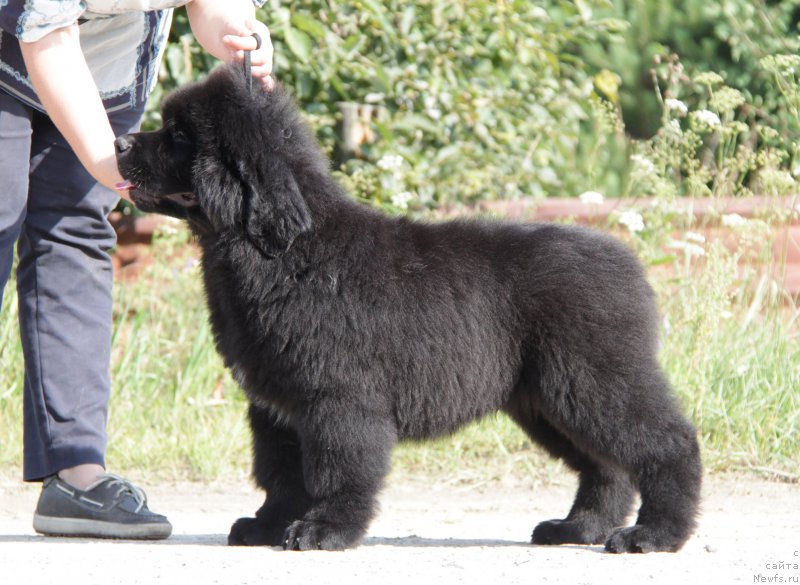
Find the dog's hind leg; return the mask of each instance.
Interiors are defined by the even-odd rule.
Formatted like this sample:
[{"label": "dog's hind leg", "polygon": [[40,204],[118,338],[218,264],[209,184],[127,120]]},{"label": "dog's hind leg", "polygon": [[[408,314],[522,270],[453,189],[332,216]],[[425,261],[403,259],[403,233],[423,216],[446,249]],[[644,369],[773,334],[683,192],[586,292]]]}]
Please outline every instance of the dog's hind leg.
[{"label": "dog's hind leg", "polygon": [[234,523],[229,534],[228,541],[229,545],[250,546],[262,545],[279,546],[283,544],[285,531],[292,522],[302,517],[311,505],[311,499],[305,489],[302,471],[302,460],[299,437],[293,431],[281,425],[277,417],[269,411],[250,405],[249,416],[253,436],[254,478],[257,484],[268,493],[265,502],[253,518],[241,518]]},{"label": "dog's hind leg", "polygon": [[579,486],[571,510],[566,518],[541,522],[534,530],[532,536],[532,544],[553,545],[569,543],[582,544],[597,544],[604,543],[614,528],[622,525],[631,510],[635,491],[629,475],[622,467],[596,461],[577,449],[569,439],[559,432],[542,417],[528,409],[524,411],[510,409],[509,413],[531,438],[542,446],[553,456],[561,459],[571,468],[579,474]]},{"label": "dog's hind leg", "polygon": [[610,552],[633,552],[676,551],[681,548],[694,529],[698,512],[702,475],[699,447],[694,427],[682,414],[673,400],[663,400],[668,396],[669,388],[661,372],[657,371],[651,380],[648,397],[656,399],[649,404],[640,404],[630,410],[631,424],[636,431],[627,436],[616,434],[612,428],[607,437],[607,444],[624,465],[632,470],[637,481],[642,501],[636,524],[631,527],[616,529],[606,542],[605,549]]},{"label": "dog's hind leg", "polygon": [[698,509],[702,471],[695,429],[679,410],[665,377],[655,363],[630,363],[612,378],[575,359],[566,367],[549,373],[546,379],[561,382],[550,386],[543,384],[537,395],[538,409],[551,425],[594,461],[606,461],[627,471],[640,493],[642,502],[635,527],[615,529],[606,541],[606,550],[610,552],[633,552],[676,551],[684,544],[693,530]]},{"label": "dog's hind leg", "polygon": [[314,411],[314,419],[304,424],[301,440],[303,461],[303,473],[307,492],[313,497],[313,503],[303,518],[291,524],[285,533],[284,548],[290,550],[337,550],[355,546],[365,533],[374,514],[377,494],[389,469],[391,450],[396,441],[395,427],[390,419],[360,411],[356,405],[339,403],[322,405],[318,402]]}]

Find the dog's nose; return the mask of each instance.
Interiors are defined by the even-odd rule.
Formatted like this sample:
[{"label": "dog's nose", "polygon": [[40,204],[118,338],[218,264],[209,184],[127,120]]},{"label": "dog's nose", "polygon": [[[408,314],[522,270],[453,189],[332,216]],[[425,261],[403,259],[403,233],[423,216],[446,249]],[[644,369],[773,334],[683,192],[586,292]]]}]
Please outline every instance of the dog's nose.
[{"label": "dog's nose", "polygon": [[119,137],[115,141],[115,145],[117,152],[121,154],[129,150],[132,146],[132,140],[128,135],[124,135]]}]

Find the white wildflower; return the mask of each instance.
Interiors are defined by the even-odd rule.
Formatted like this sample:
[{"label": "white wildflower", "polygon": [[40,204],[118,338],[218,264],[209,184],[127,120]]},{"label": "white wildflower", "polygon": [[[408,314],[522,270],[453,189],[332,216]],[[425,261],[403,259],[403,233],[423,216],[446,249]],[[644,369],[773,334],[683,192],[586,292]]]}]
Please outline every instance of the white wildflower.
[{"label": "white wildflower", "polygon": [[708,110],[700,110],[693,113],[694,120],[702,124],[713,128],[721,125],[721,121],[718,115]]},{"label": "white wildflower", "polygon": [[639,171],[649,174],[649,173],[653,173],[656,171],[655,166],[652,161],[645,157],[640,155],[631,155],[630,160],[635,164]]},{"label": "white wildflower", "polygon": [[738,120],[734,120],[727,123],[727,127],[726,129],[729,134],[733,136],[745,133],[749,131],[750,129],[748,125]]},{"label": "white wildflower", "polygon": [[395,194],[391,197],[391,201],[394,206],[400,209],[407,209],[409,202],[413,199],[413,195],[409,191],[404,191],[399,193]]},{"label": "white wildflower", "polygon": [[763,193],[774,196],[777,195],[782,196],[791,194],[795,191],[797,182],[789,172],[775,168],[762,168],[759,172],[759,179],[760,189]]},{"label": "white wildflower", "polygon": [[388,171],[398,171],[401,167],[403,162],[403,158],[398,155],[390,155],[388,154],[383,156],[377,161],[377,166],[383,170]]},{"label": "white wildflower", "polygon": [[634,210],[628,210],[620,214],[619,223],[626,226],[631,233],[636,233],[642,231],[644,228],[644,223],[642,215]]},{"label": "white wildflower", "polygon": [[721,217],[722,226],[732,228],[742,227],[748,224],[748,220],[740,215],[735,213],[725,214]]},{"label": "white wildflower", "polygon": [[764,141],[770,141],[775,140],[780,138],[780,132],[777,130],[768,126],[762,126],[758,128],[758,129]]},{"label": "white wildflower", "polygon": [[743,94],[737,90],[727,87],[723,87],[715,91],[709,103],[710,108],[722,113],[733,111],[740,106],[745,103],[746,100]]},{"label": "white wildflower", "polygon": [[680,123],[678,120],[673,119],[668,122],[666,129],[670,134],[679,137],[683,135]]},{"label": "white wildflower", "polygon": [[696,243],[701,244],[706,242],[706,238],[701,234],[695,232],[686,232],[684,236],[685,240]]},{"label": "white wildflower", "polygon": [[604,196],[600,193],[596,191],[586,191],[579,196],[580,200],[583,204],[592,205],[602,205],[604,201]]},{"label": "white wildflower", "polygon": [[539,179],[542,183],[549,184],[556,184],[558,181],[558,176],[554,170],[550,167],[544,167],[539,170]]},{"label": "white wildflower", "polygon": [[700,246],[696,244],[689,242],[677,240],[673,240],[669,245],[669,247],[683,251],[688,257],[696,256],[700,257],[705,255],[705,250]]},{"label": "white wildflower", "polygon": [[695,76],[693,80],[695,83],[707,85],[717,85],[723,83],[724,79],[718,74],[713,72],[705,72],[699,74]]},{"label": "white wildflower", "polygon": [[424,98],[424,106],[426,114],[431,118],[435,120],[440,119],[442,114],[441,109],[437,107],[438,103],[437,99],[433,95],[429,95]]},{"label": "white wildflower", "polygon": [[686,104],[680,100],[673,98],[667,98],[664,102],[666,107],[671,111],[676,111],[679,115],[685,116],[688,112],[688,108]]},{"label": "white wildflower", "polygon": [[385,94],[376,92],[366,94],[364,99],[365,103],[370,104],[377,103],[381,103],[385,101]]},{"label": "white wildflower", "polygon": [[784,77],[791,77],[795,75],[798,68],[800,68],[800,56],[792,54],[780,54],[776,55],[771,55],[760,60],[760,63],[766,70]]}]

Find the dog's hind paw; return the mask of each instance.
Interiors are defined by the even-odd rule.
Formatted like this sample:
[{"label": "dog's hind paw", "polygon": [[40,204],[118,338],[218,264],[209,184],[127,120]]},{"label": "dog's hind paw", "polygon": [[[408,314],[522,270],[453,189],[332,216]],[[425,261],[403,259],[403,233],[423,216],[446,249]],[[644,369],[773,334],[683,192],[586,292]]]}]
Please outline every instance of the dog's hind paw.
[{"label": "dog's hind paw", "polygon": [[283,545],[284,550],[302,551],[307,550],[341,550],[351,547],[359,541],[360,533],[350,535],[338,527],[315,521],[298,520],[292,523],[285,531]]},{"label": "dog's hind paw", "polygon": [[661,552],[674,552],[680,549],[686,538],[678,538],[666,530],[647,525],[637,525],[631,527],[616,529],[605,543],[605,551],[613,553],[638,553]]}]

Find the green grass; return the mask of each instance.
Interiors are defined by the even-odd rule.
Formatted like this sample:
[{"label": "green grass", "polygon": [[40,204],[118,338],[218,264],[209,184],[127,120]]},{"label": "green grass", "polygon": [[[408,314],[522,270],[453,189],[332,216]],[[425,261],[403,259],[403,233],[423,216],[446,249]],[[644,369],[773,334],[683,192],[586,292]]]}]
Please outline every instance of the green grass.
[{"label": "green grass", "polygon": [[770,296],[776,294],[767,280],[760,280],[746,305],[733,300],[730,307],[720,310],[711,302],[695,305],[694,318],[687,321],[679,320],[691,312],[671,307],[675,321],[662,353],[662,360],[690,415],[700,429],[707,464],[716,469],[748,468],[786,473],[797,477],[800,467],[800,341],[798,335],[798,310],[785,299]]},{"label": "green grass", "polygon": [[0,312],[0,469],[20,465],[22,456],[22,391],[23,369],[22,350],[19,343],[17,315],[16,288],[13,279],[6,287]]},{"label": "green grass", "polygon": [[[153,263],[133,282],[116,285],[108,464],[112,470],[163,479],[209,480],[248,476],[250,451],[245,399],[217,356],[208,324],[195,248],[189,244],[186,231],[170,229],[159,236],[152,247]],[[766,280],[760,287],[733,270],[732,257],[711,248],[705,265],[686,265],[677,273],[652,273],[669,328],[665,328],[661,358],[686,411],[699,426],[705,461],[710,470],[767,469],[795,478],[800,471],[797,455],[800,450],[800,344],[797,309],[772,292]],[[394,454],[395,473],[432,473],[459,481],[476,482],[515,476],[546,482],[560,466],[549,461],[506,416],[491,416],[450,437],[428,443],[402,445]],[[10,283],[0,318],[0,470],[9,473],[22,467],[22,358],[16,323],[16,303]]]},{"label": "green grass", "polygon": [[109,417],[109,465],[117,469],[147,469],[158,476],[172,478],[205,479],[249,473],[249,432],[245,418],[246,406],[244,397],[225,369],[214,347],[213,337],[209,327],[195,249],[189,245],[186,232],[168,226],[158,238],[153,250],[154,261],[135,281],[117,285],[114,345],[112,360],[113,395]]}]

